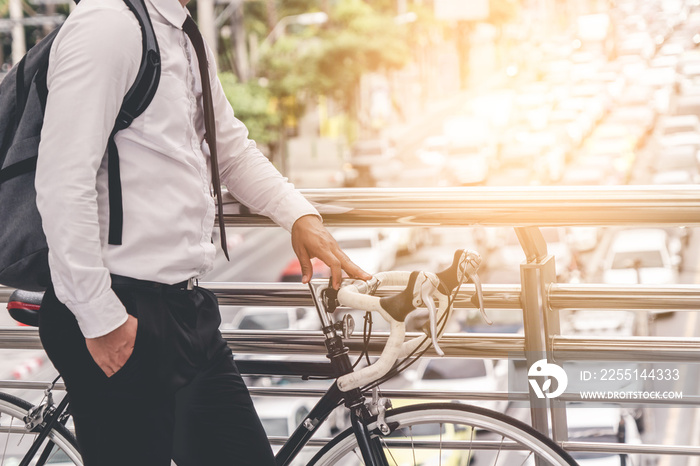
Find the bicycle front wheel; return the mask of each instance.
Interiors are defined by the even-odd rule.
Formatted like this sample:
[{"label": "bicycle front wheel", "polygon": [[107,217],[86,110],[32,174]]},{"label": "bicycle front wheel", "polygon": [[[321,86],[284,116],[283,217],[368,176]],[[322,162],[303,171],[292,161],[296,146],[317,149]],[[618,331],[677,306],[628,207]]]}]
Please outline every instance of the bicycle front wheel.
[{"label": "bicycle front wheel", "polygon": [[[29,410],[33,407],[31,403],[8,394],[0,393],[0,466],[18,466],[37,437],[37,428],[30,432],[25,425],[24,418]],[[55,425],[41,447],[28,464],[32,466],[43,464],[54,466],[83,466],[75,438],[63,425]]]},{"label": "bicycle front wheel", "polygon": [[[391,431],[388,435],[380,434],[375,416],[368,427],[371,433],[379,436],[389,466],[422,465],[463,466],[503,466],[546,465],[569,466],[578,464],[560,446],[528,425],[503,414],[478,407],[448,403],[410,405],[392,410],[387,410],[385,420]],[[315,466],[347,466],[364,465],[353,431],[349,428],[329,442],[308,464]]]}]

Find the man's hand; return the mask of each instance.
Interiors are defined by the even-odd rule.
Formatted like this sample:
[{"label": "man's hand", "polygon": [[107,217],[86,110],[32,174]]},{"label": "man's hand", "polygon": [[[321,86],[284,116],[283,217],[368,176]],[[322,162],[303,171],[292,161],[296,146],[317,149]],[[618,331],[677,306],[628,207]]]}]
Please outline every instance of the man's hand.
[{"label": "man's hand", "polygon": [[132,354],[135,342],[138,321],[135,317],[128,315],[127,321],[119,327],[108,334],[95,338],[86,338],[86,342],[87,348],[94,360],[107,376],[110,377],[116,373],[126,362]]},{"label": "man's hand", "polygon": [[339,289],[343,270],[352,278],[367,280],[372,279],[370,275],[354,264],[342,250],[317,216],[313,215],[307,215],[297,219],[292,228],[292,245],[301,265],[303,283],[308,283],[312,276],[313,270],[311,259],[316,256],[331,268],[332,288]]}]

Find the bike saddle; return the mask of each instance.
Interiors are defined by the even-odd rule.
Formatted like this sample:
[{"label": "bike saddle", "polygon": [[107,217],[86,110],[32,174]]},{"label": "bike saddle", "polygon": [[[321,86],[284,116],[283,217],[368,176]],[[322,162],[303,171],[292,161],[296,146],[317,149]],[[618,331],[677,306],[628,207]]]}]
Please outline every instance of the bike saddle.
[{"label": "bike saddle", "polygon": [[15,290],[10,297],[7,306],[8,311],[12,318],[18,322],[27,326],[38,327],[39,323],[39,310],[44,294],[43,292],[35,292],[20,290]]}]

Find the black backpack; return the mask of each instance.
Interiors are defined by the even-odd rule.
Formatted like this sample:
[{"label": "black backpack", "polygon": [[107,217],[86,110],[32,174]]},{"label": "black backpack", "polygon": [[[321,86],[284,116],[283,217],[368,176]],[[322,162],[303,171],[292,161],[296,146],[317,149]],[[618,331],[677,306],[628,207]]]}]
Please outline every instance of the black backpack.
[{"label": "black backpack", "polygon": [[[11,287],[37,291],[45,289],[50,281],[47,253],[48,249],[36,205],[35,172],[47,94],[46,79],[50,49],[59,27],[31,49],[0,83],[0,284]],[[143,53],[137,77],[124,99],[107,147],[110,215],[109,244],[121,244],[122,223],[123,217],[118,153],[113,135],[131,124],[150,104],[160,79],[160,55],[154,31],[143,0],[123,0],[139,21],[143,35]]]}]

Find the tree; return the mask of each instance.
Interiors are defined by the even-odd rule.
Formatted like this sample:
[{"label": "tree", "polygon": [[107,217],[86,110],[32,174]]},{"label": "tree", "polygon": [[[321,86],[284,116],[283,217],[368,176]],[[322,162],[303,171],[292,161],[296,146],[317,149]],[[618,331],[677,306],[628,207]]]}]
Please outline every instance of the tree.
[{"label": "tree", "polygon": [[245,123],[250,133],[250,138],[261,144],[270,145],[272,150],[276,143],[281,121],[280,115],[275,110],[268,90],[253,81],[242,83],[238,82],[234,74],[229,72],[219,73],[220,79],[226,96],[234,109],[236,117]]},{"label": "tree", "polygon": [[[331,8],[329,21],[320,28],[305,27],[297,34],[281,37],[262,58],[259,70],[268,80],[271,93],[281,102],[288,102],[285,111],[297,116],[304,112],[304,104],[308,99],[322,95],[332,97],[343,109],[351,120],[357,124],[357,98],[361,77],[367,73],[393,70],[403,67],[409,59],[409,50],[406,44],[407,38],[393,20],[393,16],[377,12],[364,0],[340,0]],[[352,129],[348,128],[348,134],[352,134]]]}]

